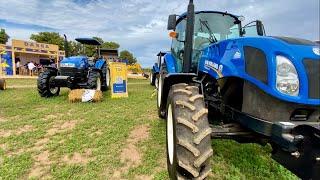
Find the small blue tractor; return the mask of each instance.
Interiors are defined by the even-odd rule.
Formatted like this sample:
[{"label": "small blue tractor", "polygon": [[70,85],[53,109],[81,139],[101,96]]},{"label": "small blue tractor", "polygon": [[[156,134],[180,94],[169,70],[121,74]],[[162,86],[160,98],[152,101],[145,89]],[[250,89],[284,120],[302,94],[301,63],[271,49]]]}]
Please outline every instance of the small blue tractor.
[{"label": "small blue tractor", "polygon": [[[84,55],[68,57],[68,52],[66,52],[66,57],[60,63],[60,68],[48,67],[39,75],[37,83],[39,93],[41,97],[47,97],[58,96],[60,91],[60,87],[67,87],[71,89],[83,88],[90,89],[100,90],[104,91],[109,88],[110,80],[110,71],[108,67],[107,61],[100,56],[100,49],[101,43],[95,39],[91,38],[77,38],[76,41],[84,45],[89,45],[96,46],[97,52],[97,57],[92,59]],[[65,36],[65,46],[67,50],[67,41]]]},{"label": "small blue tractor", "polygon": [[156,63],[153,66],[151,70],[150,77],[150,85],[155,86],[157,87],[158,83],[159,74],[160,70],[160,65],[162,61],[163,57],[166,53],[167,52],[162,52],[160,51],[157,55],[158,58]]},{"label": "small blue tractor", "polygon": [[160,67],[157,98],[158,112],[159,116],[166,119],[167,165],[169,173],[171,179],[205,179],[211,171],[211,162],[213,151],[211,144],[211,139],[223,138],[236,140],[241,143],[258,143],[262,145],[269,143],[273,149],[271,157],[302,179],[320,179],[320,57],[319,44],[308,40],[295,38],[266,36],[262,22],[256,21],[243,26],[243,17],[224,12],[210,11],[194,11],[193,0],[190,0],[187,13],[180,15],[170,15],[168,21],[168,30],[173,30],[169,36],[173,38],[171,52],[166,54]]}]

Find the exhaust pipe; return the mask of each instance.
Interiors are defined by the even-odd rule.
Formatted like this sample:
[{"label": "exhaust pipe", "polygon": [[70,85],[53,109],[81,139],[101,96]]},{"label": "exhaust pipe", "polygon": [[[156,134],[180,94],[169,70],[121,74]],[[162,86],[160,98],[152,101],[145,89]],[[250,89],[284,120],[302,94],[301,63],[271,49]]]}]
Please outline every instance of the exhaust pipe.
[{"label": "exhaust pipe", "polygon": [[67,37],[64,33],[64,45],[65,53],[65,57],[69,57],[69,49],[68,44]]},{"label": "exhaust pipe", "polygon": [[194,19],[195,17],[193,0],[190,0],[189,2],[187,14],[186,31],[185,44],[184,51],[183,68],[183,72],[185,73],[189,73],[191,69],[192,58],[193,44],[194,26]]}]

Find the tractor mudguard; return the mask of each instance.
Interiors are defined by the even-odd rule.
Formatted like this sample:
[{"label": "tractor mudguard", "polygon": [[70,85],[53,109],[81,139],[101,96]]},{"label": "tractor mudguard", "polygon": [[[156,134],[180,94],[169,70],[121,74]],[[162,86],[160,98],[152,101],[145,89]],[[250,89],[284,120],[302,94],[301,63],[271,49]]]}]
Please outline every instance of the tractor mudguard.
[{"label": "tractor mudguard", "polygon": [[58,69],[54,67],[48,66],[43,67],[51,71],[54,71],[56,74],[58,71]]},{"label": "tractor mudguard", "polygon": [[158,63],[155,63],[152,68],[152,72],[153,74],[157,74],[161,71],[160,70]]},{"label": "tractor mudguard", "polygon": [[[164,57],[164,62],[162,62],[166,64],[166,69],[168,73],[175,73],[179,72],[179,69],[178,64],[177,64],[175,59],[171,53],[167,53]],[[181,67],[180,68],[181,70]]]},{"label": "tractor mudguard", "polygon": [[100,69],[101,70],[106,62],[106,61],[102,59],[98,59],[95,64],[95,68],[98,69]]},{"label": "tractor mudguard", "polygon": [[196,74],[192,73],[171,73],[166,75],[163,81],[163,87],[161,99],[161,107],[165,107],[167,104],[167,99],[170,89],[172,85],[180,83],[184,83],[189,84],[192,80],[192,78],[196,77]]}]

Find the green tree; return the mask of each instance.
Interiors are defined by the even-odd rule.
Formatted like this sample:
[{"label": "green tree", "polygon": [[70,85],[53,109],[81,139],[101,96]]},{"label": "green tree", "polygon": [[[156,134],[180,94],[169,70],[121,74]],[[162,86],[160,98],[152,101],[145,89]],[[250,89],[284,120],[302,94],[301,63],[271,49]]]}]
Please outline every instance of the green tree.
[{"label": "green tree", "polygon": [[[101,44],[101,48],[113,49],[117,49],[121,46],[117,43],[113,42],[104,42],[104,40],[102,38],[98,37],[93,37],[93,39],[95,39],[99,41],[102,45]],[[97,50],[95,46],[85,45],[85,54],[90,57],[96,55]]]},{"label": "green tree", "polygon": [[59,33],[53,32],[40,32],[37,34],[32,34],[30,37],[30,39],[35,41],[39,43],[41,43],[54,44],[59,46],[59,49],[64,50],[64,39]]},{"label": "green tree", "polygon": [[118,57],[122,60],[128,60],[129,65],[130,64],[134,64],[138,61],[137,60],[133,55],[132,53],[127,50],[124,50],[120,52],[120,56]]},{"label": "green tree", "polygon": [[[88,45],[84,45],[84,51],[87,56],[91,57],[95,55],[96,55],[97,51],[96,46]],[[101,43],[102,44],[104,43],[103,39],[99,37],[93,37],[93,39],[95,39]],[[82,52],[79,54],[83,54],[83,50]]]},{"label": "green tree", "polygon": [[9,38],[10,38],[6,33],[4,29],[0,29],[0,44],[6,44],[7,43]]},{"label": "green tree", "polygon": [[110,41],[112,42],[105,42],[102,44],[102,48],[111,49],[117,49],[121,46],[117,43],[115,42]]},{"label": "green tree", "polygon": [[74,41],[70,41],[69,40],[68,45],[69,56],[76,56],[80,54],[82,54],[82,45],[79,43]]}]

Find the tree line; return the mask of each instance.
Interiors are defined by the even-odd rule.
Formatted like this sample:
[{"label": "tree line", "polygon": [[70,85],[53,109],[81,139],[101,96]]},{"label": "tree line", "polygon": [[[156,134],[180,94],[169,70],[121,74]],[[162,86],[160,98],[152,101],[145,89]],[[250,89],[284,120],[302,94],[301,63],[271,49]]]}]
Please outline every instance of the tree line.
[{"label": "tree line", "polygon": [[[30,39],[35,41],[39,43],[43,43],[52,44],[58,45],[60,50],[63,50],[68,51],[70,56],[74,56],[82,54],[84,54],[90,57],[94,55],[96,52],[96,50],[94,46],[84,45],[84,47],[78,42],[70,40],[67,42],[67,46],[65,46],[69,49],[65,49],[64,44],[65,44],[64,39],[59,33],[55,32],[40,32],[36,34],[31,34]],[[133,64],[137,62],[137,60],[131,52],[127,50],[122,50],[119,55],[119,59],[124,60],[128,60],[128,64]],[[117,49],[121,46],[118,43],[110,41],[104,41],[102,38],[98,37],[92,37],[102,43],[101,48],[112,49]],[[0,29],[0,44],[5,44],[8,42],[9,36],[5,31],[4,29]]]}]

